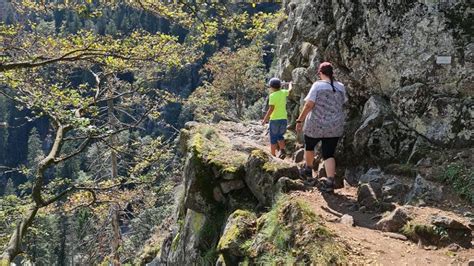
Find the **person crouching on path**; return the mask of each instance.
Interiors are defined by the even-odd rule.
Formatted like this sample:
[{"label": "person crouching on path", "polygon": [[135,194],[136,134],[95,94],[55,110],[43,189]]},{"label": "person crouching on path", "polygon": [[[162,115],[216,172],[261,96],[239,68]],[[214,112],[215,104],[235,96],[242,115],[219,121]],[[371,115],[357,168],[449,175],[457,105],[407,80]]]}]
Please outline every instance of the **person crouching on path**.
[{"label": "person crouching on path", "polygon": [[317,144],[321,141],[322,152],[327,178],[320,180],[320,189],[326,192],[330,192],[334,191],[336,163],[334,156],[337,144],[339,139],[343,134],[345,115],[343,105],[347,100],[347,97],[344,85],[340,82],[334,81],[332,65],[328,62],[322,62],[319,67],[318,72],[320,79],[314,83],[305,99],[305,105],[297,121],[296,131],[303,131],[304,135],[305,149],[305,166],[302,170],[302,174],[308,177],[312,177],[312,169],[314,157],[314,150]]},{"label": "person crouching on path", "polygon": [[271,78],[268,84],[270,88],[270,92],[269,99],[268,103],[269,107],[262,121],[263,126],[269,121],[270,149],[273,156],[276,156],[276,150],[278,145],[280,152],[278,157],[283,160],[286,156],[284,135],[287,129],[287,115],[286,104],[288,95],[292,88],[291,82],[288,84],[289,86],[288,90],[281,89],[283,83],[277,78]]}]

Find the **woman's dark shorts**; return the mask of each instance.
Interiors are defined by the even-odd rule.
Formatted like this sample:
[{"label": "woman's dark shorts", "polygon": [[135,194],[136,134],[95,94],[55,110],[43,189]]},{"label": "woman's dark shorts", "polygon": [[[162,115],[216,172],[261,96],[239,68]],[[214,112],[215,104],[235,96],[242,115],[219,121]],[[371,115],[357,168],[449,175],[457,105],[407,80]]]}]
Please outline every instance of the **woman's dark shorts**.
[{"label": "woman's dark shorts", "polygon": [[304,138],[305,146],[305,150],[308,151],[314,151],[315,148],[317,144],[318,144],[320,140],[322,143],[321,147],[322,151],[322,156],[324,160],[334,157],[334,156],[339,138],[340,137],[326,138],[312,138],[305,135]]},{"label": "woman's dark shorts", "polygon": [[283,119],[279,120],[270,120],[269,123],[269,130],[270,140],[271,144],[277,144],[278,142],[279,141],[284,140],[284,135],[287,129],[287,121],[286,119]]}]

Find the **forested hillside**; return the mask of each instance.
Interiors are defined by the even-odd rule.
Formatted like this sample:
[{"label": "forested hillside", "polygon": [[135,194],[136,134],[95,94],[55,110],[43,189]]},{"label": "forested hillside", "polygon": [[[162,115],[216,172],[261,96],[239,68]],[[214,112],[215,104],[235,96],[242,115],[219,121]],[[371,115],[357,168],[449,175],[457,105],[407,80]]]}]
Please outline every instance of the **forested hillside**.
[{"label": "forested hillside", "polygon": [[[51,1],[41,3],[1,0],[0,31],[1,44],[0,57],[1,88],[0,99],[0,221],[0,244],[4,260],[22,264],[29,262],[41,265],[72,265],[97,264],[102,262],[121,263],[139,263],[143,245],[172,212],[173,192],[181,179],[182,158],[177,155],[174,141],[180,128],[189,120],[210,121],[222,117],[245,116],[242,112],[264,94],[263,85],[272,60],[272,33],[280,17],[278,4],[196,4],[141,1],[103,3],[98,1],[57,2]],[[244,91],[235,94],[228,86],[234,79],[223,76],[220,83],[212,81],[223,71],[230,73],[238,68],[242,73],[241,82],[234,80],[241,90],[250,90],[253,96],[237,101]],[[201,94],[212,92],[212,98],[203,98]],[[216,111],[214,101],[224,102]]]}]

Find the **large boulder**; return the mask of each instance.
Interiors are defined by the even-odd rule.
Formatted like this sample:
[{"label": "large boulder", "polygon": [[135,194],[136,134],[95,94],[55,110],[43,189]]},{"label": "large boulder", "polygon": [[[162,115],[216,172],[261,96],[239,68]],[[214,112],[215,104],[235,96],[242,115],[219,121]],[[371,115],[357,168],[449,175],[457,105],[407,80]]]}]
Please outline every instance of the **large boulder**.
[{"label": "large boulder", "polygon": [[395,161],[406,161],[412,152],[412,148],[415,142],[416,138],[412,132],[402,124],[395,119],[388,103],[380,96],[375,95],[370,97],[368,101],[365,103],[361,120],[361,124],[354,134],[353,143],[355,153],[361,156],[365,156],[369,157],[370,161],[383,164]]},{"label": "large boulder", "polygon": [[223,254],[223,258],[226,265],[234,265],[243,259],[243,257],[248,255],[248,247],[245,242],[252,238],[256,228],[256,215],[250,212],[243,210],[235,210],[228,218],[223,232],[217,246],[217,251]]},{"label": "large boulder", "polygon": [[412,220],[412,209],[408,207],[402,206],[403,207],[398,207],[392,212],[377,222],[375,226],[378,229],[383,231],[394,232],[399,232],[405,225],[408,221]]},{"label": "large boulder", "polygon": [[472,248],[472,230],[461,222],[454,218],[440,214],[432,214],[432,215],[421,220],[417,219],[406,224],[401,231],[405,235],[412,240],[419,242],[424,245],[432,245],[444,247],[454,243],[465,248]]},{"label": "large boulder", "polygon": [[429,203],[435,203],[440,202],[443,196],[443,186],[427,180],[420,175],[417,175],[411,190],[407,197],[407,203],[422,203],[424,202]]},{"label": "large boulder", "polygon": [[353,143],[356,151],[363,151],[367,145],[370,139],[371,133],[375,129],[380,127],[387,116],[390,115],[390,111],[388,103],[380,96],[372,96],[367,101],[364,106],[362,115],[361,120],[361,124],[355,133]]},{"label": "large boulder", "polygon": [[[161,255],[161,262],[166,264],[185,265],[196,262],[200,255],[199,249],[203,242],[207,241],[209,240],[202,237],[206,236],[202,233],[206,230],[206,225],[210,222],[205,215],[189,209],[181,225],[176,232],[173,233],[163,245],[163,249]],[[186,256],[182,256],[182,254],[186,254]],[[218,236],[216,233],[214,237]]]},{"label": "large boulder", "polygon": [[246,170],[245,181],[247,186],[252,192],[262,206],[270,206],[276,193],[276,183],[280,177],[288,177],[292,179],[297,179],[299,176],[298,168],[283,161],[279,160],[273,158],[262,150],[253,150],[250,155],[246,165]]},{"label": "large boulder", "polygon": [[[350,152],[345,158],[353,158],[353,166],[362,163],[366,166],[376,164],[416,162],[427,154],[424,144],[460,147],[473,144],[473,134],[474,56],[469,19],[470,5],[464,1],[419,1],[390,3],[386,2],[354,1],[291,0],[284,2],[283,6],[287,19],[279,25],[276,54],[276,75],[286,80],[292,79],[306,88],[297,88],[298,94],[306,92],[311,82],[305,83],[306,79],[314,81],[319,62],[330,60],[335,67],[335,74],[338,80],[345,84],[349,97],[347,105],[349,124],[357,124],[357,133],[344,136],[349,141],[341,141],[345,153]],[[450,56],[450,62],[443,64],[438,61],[439,56]]]}]

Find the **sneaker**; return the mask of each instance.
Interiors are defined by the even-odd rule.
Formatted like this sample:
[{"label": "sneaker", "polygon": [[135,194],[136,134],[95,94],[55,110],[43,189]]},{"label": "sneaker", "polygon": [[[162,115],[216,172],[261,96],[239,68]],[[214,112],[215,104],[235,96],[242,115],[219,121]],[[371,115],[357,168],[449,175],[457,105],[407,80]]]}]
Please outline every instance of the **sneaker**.
[{"label": "sneaker", "polygon": [[308,166],[305,166],[299,169],[300,175],[301,176],[305,179],[311,179],[313,176],[312,169],[307,167]]},{"label": "sneaker", "polygon": [[306,186],[313,187],[317,185],[318,181],[316,178],[308,178],[307,180],[303,181],[303,184]]},{"label": "sneaker", "polygon": [[278,158],[282,159],[282,160],[286,158],[286,153],[285,149],[281,149],[279,154]]},{"label": "sneaker", "polygon": [[320,186],[319,187],[320,191],[328,193],[332,193],[334,190],[334,178],[332,177],[328,177],[326,178],[321,178],[320,182]]}]

